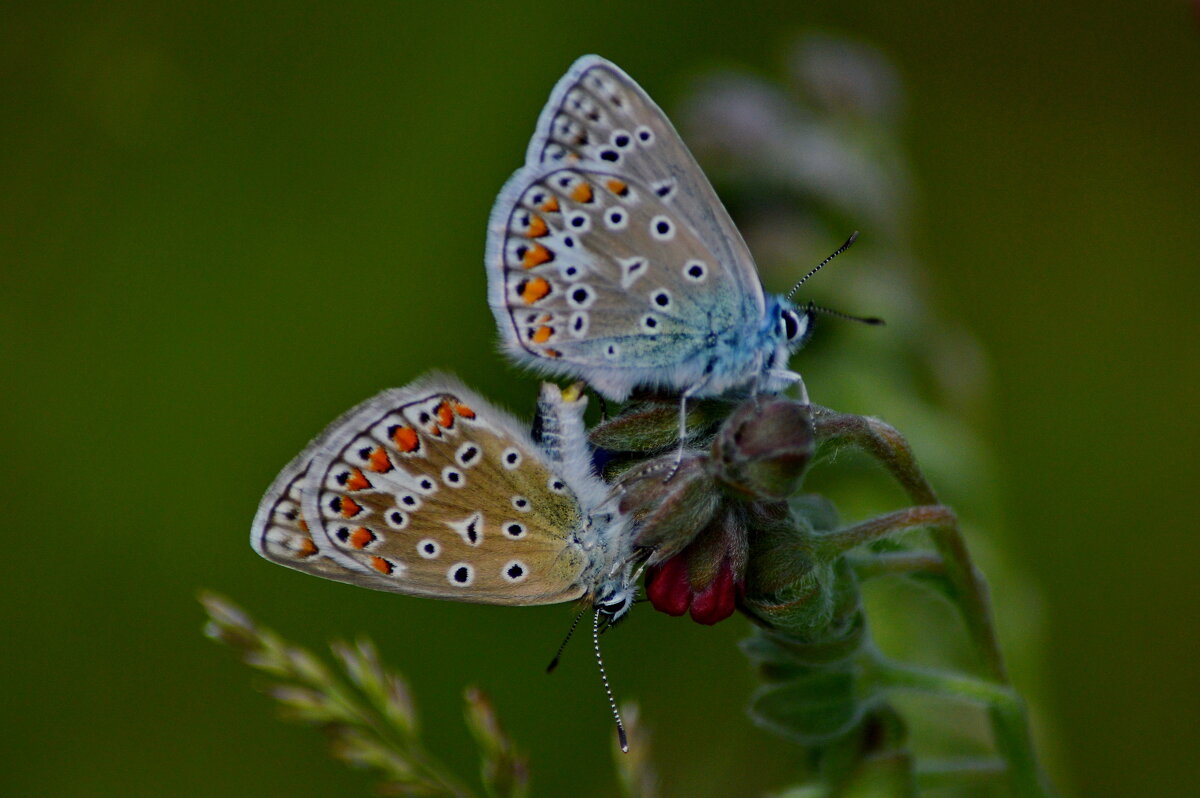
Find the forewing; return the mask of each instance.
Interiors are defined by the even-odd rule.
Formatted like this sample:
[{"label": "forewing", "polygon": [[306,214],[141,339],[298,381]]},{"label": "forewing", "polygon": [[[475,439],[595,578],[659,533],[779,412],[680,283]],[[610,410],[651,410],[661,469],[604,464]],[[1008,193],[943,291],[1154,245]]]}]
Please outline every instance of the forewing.
[{"label": "forewing", "polygon": [[728,270],[742,297],[751,304],[756,319],[766,311],[761,282],[749,250],[704,173],[662,110],[631,77],[609,61],[593,55],[581,57],[558,83],[540,117],[526,156],[526,165],[546,165],[588,162],[612,169],[658,192],[703,242],[721,269]]},{"label": "forewing", "polygon": [[313,533],[320,548],[348,568],[370,575],[376,588],[407,594],[494,604],[540,604],[571,600],[586,592],[580,578],[589,562],[576,537],[584,522],[578,498],[515,421],[458,385],[443,378],[385,392],[356,408],[335,422],[323,437],[313,463],[303,501],[303,516],[317,521]]}]

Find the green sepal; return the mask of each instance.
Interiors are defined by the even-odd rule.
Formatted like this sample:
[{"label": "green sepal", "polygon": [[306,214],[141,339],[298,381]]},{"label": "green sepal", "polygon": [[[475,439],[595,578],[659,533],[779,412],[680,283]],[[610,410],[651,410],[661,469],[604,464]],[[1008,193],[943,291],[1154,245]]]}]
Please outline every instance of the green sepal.
[{"label": "green sepal", "polygon": [[[636,401],[627,406],[619,415],[600,423],[589,432],[589,439],[594,445],[611,452],[653,453],[678,444],[679,438],[679,397]],[[729,414],[735,403],[725,400],[688,401],[685,427],[689,442],[694,445],[711,434],[717,425]]]},{"label": "green sepal", "polygon": [[777,734],[808,746],[819,746],[831,743],[851,731],[869,708],[874,694],[858,677],[857,669],[852,662],[843,661],[831,666],[815,666],[798,669],[787,682],[761,686],[752,696],[748,711],[755,723]]}]

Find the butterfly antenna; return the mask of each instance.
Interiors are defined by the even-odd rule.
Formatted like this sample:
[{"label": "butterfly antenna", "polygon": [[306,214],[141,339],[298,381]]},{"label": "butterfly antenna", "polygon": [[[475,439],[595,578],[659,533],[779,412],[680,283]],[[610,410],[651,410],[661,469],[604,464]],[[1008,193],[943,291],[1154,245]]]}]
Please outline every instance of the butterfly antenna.
[{"label": "butterfly antenna", "polygon": [[796,283],[787,294],[786,298],[790,300],[797,290],[809,279],[835,258],[844,252],[855,243],[859,235],[859,231],[854,231],[842,246],[822,261],[807,274]]},{"label": "butterfly antenna", "polygon": [[612,692],[601,655],[599,639],[600,629],[600,610],[598,609],[594,612],[593,633],[593,645],[603,684],[617,728],[620,747],[623,753],[628,753],[629,748],[625,729]]},{"label": "butterfly antenna", "polygon": [[559,663],[564,650],[566,646],[572,637],[585,610],[581,609],[576,615],[571,625],[567,634],[558,648],[552,660],[546,668],[546,673],[551,673],[555,670]]},{"label": "butterfly antenna", "polygon": [[816,305],[810,302],[806,307],[807,311],[811,313],[818,313],[845,320],[875,326],[880,326],[885,325],[885,321],[881,318],[877,317],[863,317],[853,315]]}]

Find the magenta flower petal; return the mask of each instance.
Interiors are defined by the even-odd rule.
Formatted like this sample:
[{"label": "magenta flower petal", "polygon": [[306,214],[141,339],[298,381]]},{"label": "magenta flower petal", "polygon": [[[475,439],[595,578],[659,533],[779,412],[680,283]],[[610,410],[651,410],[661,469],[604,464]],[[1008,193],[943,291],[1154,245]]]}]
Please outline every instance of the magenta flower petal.
[{"label": "magenta flower petal", "polygon": [[659,565],[651,567],[647,572],[646,583],[646,593],[653,607],[659,611],[674,616],[681,616],[687,612],[692,600],[692,590],[689,582],[687,565],[684,557],[676,556]]},{"label": "magenta flower petal", "polygon": [[691,616],[695,622],[707,625],[713,625],[729,617],[735,610],[735,584],[729,559],[724,559],[716,578],[700,592],[691,597]]}]

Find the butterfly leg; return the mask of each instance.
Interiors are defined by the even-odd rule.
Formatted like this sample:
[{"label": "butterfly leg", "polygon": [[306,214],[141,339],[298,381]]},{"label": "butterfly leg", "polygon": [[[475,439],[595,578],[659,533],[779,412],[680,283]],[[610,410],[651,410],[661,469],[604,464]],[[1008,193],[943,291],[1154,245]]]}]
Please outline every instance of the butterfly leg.
[{"label": "butterfly leg", "polygon": [[797,385],[799,386],[799,400],[804,404],[811,404],[804,380],[799,373],[787,370],[779,369],[773,369],[767,372],[768,377],[774,379]]},{"label": "butterfly leg", "polygon": [[687,399],[702,390],[708,384],[706,379],[691,386],[682,393],[680,397],[678,438],[679,444],[673,464],[663,482],[664,485],[671,481],[681,466],[687,438]]}]

